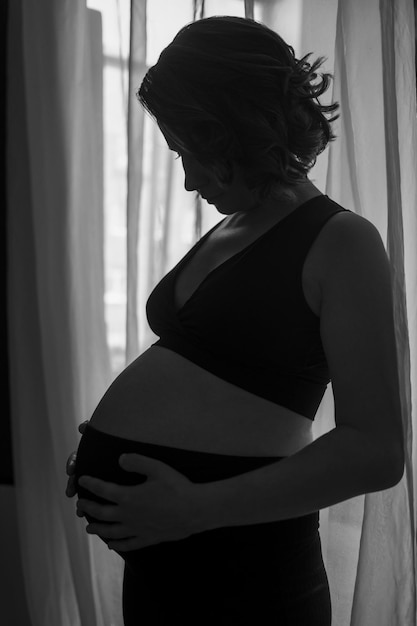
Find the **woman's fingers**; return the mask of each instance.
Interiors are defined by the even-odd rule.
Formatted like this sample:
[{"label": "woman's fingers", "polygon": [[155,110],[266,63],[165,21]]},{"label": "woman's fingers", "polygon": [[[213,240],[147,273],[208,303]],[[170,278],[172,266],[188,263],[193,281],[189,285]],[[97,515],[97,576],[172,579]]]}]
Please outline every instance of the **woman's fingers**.
[{"label": "woman's fingers", "polygon": [[[66,471],[67,475],[72,476],[75,472],[75,466],[76,464],[77,452],[75,451],[70,454],[70,455],[67,460],[66,465]],[[88,424],[89,420],[86,420],[86,421],[79,425],[78,429],[81,434],[83,434],[87,424]]]},{"label": "woman's fingers", "polygon": [[70,476],[67,483],[66,492],[67,497],[71,497],[75,496],[77,492],[76,485],[76,480],[74,476]]},{"label": "woman's fingers", "polygon": [[75,451],[70,454],[67,460],[66,465],[66,472],[69,477],[67,482],[66,493],[67,497],[73,497],[76,493],[76,481],[74,476],[76,463],[76,457],[77,455]]},{"label": "woman's fingers", "polygon": [[[69,455],[66,464],[66,472],[69,477],[67,482],[66,493],[67,497],[73,497],[77,493],[75,476],[74,475],[75,473],[77,454],[76,450]],[[78,431],[83,434],[87,425],[90,420],[86,420],[78,426]]]},{"label": "woman's fingers", "polygon": [[69,477],[75,473],[75,468],[77,455],[76,451],[73,451],[68,458],[66,464],[66,472]]},{"label": "woman's fingers", "polygon": [[89,422],[89,420],[86,420],[78,426],[78,431],[82,434],[83,434],[86,427]]}]

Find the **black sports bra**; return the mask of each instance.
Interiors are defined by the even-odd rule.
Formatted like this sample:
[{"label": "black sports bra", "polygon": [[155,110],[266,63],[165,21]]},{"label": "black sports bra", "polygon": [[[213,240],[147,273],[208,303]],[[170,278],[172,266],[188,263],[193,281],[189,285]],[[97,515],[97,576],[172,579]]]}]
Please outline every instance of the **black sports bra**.
[{"label": "black sports bra", "polygon": [[152,345],[170,349],[224,380],[313,420],[330,379],[328,367],[320,336],[320,322],[305,300],[302,288],[302,268],[309,250],[320,231],[329,218],[345,209],[323,194],[302,204],[241,251],[233,255],[210,272],[180,309],[175,310],[175,282],[180,271],[219,224],[208,231],[158,284],[149,297],[146,309],[149,326],[160,339]]}]

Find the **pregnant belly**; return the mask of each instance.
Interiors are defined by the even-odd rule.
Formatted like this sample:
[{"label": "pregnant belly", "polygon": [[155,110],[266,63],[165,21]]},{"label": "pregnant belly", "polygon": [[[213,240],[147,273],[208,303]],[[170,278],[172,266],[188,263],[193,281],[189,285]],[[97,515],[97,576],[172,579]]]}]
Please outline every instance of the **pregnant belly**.
[{"label": "pregnant belly", "polygon": [[[219,563],[227,553],[229,562],[232,548],[236,550],[236,563],[240,563],[243,544],[254,545],[261,562],[266,554],[271,555],[271,546],[278,548],[277,561],[282,557],[291,542],[298,542],[304,537],[317,533],[318,525],[318,512],[294,519],[268,523],[217,529],[199,534],[180,541],[167,542],[128,552],[121,552],[120,556],[126,559],[133,572],[143,579],[143,583],[149,582],[149,576],[159,583],[161,574],[169,572],[167,580],[168,587],[179,578],[181,583],[180,567],[186,576],[199,580],[209,566],[213,569],[213,580],[218,574]],[[142,474],[123,471],[118,462],[121,453],[136,453],[158,459],[172,467],[196,483],[203,483],[226,479],[283,460],[279,457],[218,455],[209,453],[184,450],[128,440],[101,432],[89,424],[84,432],[77,452],[76,479],[85,474],[123,485],[139,485],[147,480]],[[106,502],[79,485],[77,489],[79,497]],[[259,574],[261,563],[253,570]],[[94,521],[92,517],[86,516],[89,522]],[[204,537],[203,542],[198,539]]]},{"label": "pregnant belly", "polygon": [[211,453],[253,456],[289,456],[313,441],[311,420],[252,394],[219,378],[170,350],[155,346],[147,350],[120,374],[106,392],[91,418],[91,425],[96,429],[108,434],[132,440]]}]

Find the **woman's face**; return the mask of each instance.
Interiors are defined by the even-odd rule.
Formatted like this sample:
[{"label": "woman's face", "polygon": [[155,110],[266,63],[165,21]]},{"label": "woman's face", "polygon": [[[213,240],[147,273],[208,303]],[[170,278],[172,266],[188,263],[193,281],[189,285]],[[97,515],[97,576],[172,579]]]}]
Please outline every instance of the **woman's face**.
[{"label": "woman's face", "polygon": [[249,210],[257,204],[256,198],[247,186],[244,180],[240,169],[233,163],[233,176],[231,182],[227,184],[220,182],[213,171],[199,163],[193,156],[187,155],[181,155],[185,175],[184,186],[187,191],[192,191],[197,190],[200,194],[208,203],[213,204],[220,213],[226,215],[230,215],[235,213]]},{"label": "woman's face", "polygon": [[178,153],[181,158],[185,176],[184,186],[187,191],[197,191],[209,203],[214,205],[220,214],[229,215],[239,212],[245,212],[257,206],[259,202],[246,184],[241,171],[236,164],[233,164],[233,177],[231,182],[227,184],[221,182],[210,168],[206,167],[199,162],[196,158],[189,154],[181,154],[178,149],[172,141],[165,137],[170,150]]}]

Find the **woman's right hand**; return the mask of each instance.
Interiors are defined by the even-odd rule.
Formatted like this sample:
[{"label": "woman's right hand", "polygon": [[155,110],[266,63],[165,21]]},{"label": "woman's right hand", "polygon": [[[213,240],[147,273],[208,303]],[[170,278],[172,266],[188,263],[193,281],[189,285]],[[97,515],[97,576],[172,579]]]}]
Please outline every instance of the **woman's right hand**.
[{"label": "woman's right hand", "polygon": [[[76,458],[77,454],[75,450],[70,455],[67,460],[66,465],[66,472],[69,478],[67,483],[66,492],[67,497],[72,497],[77,494],[76,487],[75,475]],[[83,434],[87,425],[90,420],[87,420],[79,425],[78,430],[81,434]]]}]

